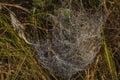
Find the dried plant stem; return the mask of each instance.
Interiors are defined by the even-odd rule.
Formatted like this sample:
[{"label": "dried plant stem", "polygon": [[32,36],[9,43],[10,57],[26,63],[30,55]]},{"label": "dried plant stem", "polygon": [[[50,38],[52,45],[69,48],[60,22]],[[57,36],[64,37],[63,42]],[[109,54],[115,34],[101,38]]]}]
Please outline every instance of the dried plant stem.
[{"label": "dried plant stem", "polygon": [[28,13],[29,13],[31,12],[27,9],[17,4],[10,4],[4,3],[0,3],[0,6],[8,6],[18,8]]}]

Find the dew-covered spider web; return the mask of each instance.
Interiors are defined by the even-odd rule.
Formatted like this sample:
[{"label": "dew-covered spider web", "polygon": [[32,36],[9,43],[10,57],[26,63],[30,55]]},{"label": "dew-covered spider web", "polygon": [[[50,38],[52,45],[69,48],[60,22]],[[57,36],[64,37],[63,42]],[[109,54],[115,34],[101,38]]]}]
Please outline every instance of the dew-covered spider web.
[{"label": "dew-covered spider web", "polygon": [[[102,13],[100,12],[93,14],[90,13],[83,10],[78,11],[68,8],[60,8],[53,14],[49,14],[49,15],[48,19],[53,20],[55,24],[53,28],[48,30],[47,36],[50,38],[42,40],[42,38],[40,42],[37,42],[38,40],[33,40],[37,43],[31,43],[30,46],[31,44],[34,48],[38,57],[37,58],[39,62],[43,64],[55,74],[58,76],[63,76],[61,77],[67,78],[71,77],[72,74],[74,74],[79,71],[86,69],[86,68],[89,64],[93,62],[94,58],[95,58],[97,53],[98,53],[101,46],[101,27],[103,18],[102,17]],[[28,43],[29,40],[30,42],[29,38],[26,38],[26,36],[22,34],[21,37],[22,38]],[[12,25],[13,23],[16,27],[21,27],[17,25],[19,24],[18,23],[12,22]],[[11,20],[12,21],[13,21],[12,19],[15,18],[12,14]],[[16,22],[18,22],[17,20]],[[21,34],[20,32],[19,34]],[[24,34],[24,31],[23,32]]]},{"label": "dew-covered spider web", "polygon": [[43,47],[40,48],[35,46],[39,57],[40,62],[42,62],[53,72],[57,75],[60,75],[65,77],[66,78],[70,77],[73,74],[78,71],[84,70],[90,63],[92,63],[96,55],[99,51],[101,42],[101,31],[100,29],[102,17],[99,15],[98,14],[94,15],[88,14],[80,11],[80,12],[73,11],[69,9],[62,8],[58,11],[57,15],[51,15],[48,17],[52,18],[56,25],[54,28],[49,30],[48,33],[49,37],[51,38],[49,41],[43,42],[44,43],[40,45]]}]

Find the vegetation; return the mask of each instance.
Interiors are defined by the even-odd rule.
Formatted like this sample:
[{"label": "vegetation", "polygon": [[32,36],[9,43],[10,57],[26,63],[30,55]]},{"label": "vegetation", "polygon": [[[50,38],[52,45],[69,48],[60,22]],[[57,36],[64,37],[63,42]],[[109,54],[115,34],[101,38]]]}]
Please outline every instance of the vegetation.
[{"label": "vegetation", "polygon": [[[0,0],[0,80],[63,80],[62,77],[58,77],[45,67],[44,68],[43,64],[38,64],[38,63],[36,59],[36,54],[32,47],[24,42],[19,36],[17,32],[13,28],[10,22],[11,22],[10,16],[8,10],[11,10],[17,14],[17,18],[22,22],[26,29],[26,33],[27,37],[32,36],[32,39],[41,38],[46,38],[47,36],[47,30],[51,28],[53,28],[54,24],[51,19],[51,22],[46,20],[48,15],[54,12],[54,8],[58,8],[63,5],[61,5],[61,1],[67,5],[72,5],[78,9],[80,1],[81,0],[29,0],[19,0],[21,1],[13,0]],[[105,16],[106,16],[106,20],[105,25],[101,25],[102,33],[102,47],[95,60],[94,63],[90,64],[90,67],[85,70],[86,71],[79,72],[73,75],[70,80],[120,80],[120,26],[120,4],[119,0],[82,0],[86,10],[93,12],[98,10],[98,9],[102,8],[103,11]],[[36,31],[39,33],[38,37],[37,37],[33,35],[37,32]],[[33,31],[32,30],[34,29],[38,29],[39,30]],[[31,34],[27,35],[27,34],[31,32],[32,32]]]}]

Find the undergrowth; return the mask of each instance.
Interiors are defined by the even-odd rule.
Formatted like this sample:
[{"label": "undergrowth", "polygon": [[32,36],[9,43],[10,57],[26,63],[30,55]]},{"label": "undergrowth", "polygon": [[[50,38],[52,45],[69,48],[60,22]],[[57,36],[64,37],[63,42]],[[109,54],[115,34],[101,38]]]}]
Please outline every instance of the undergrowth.
[{"label": "undergrowth", "polygon": [[[0,80],[62,80],[62,75],[61,77],[57,77],[49,70],[41,64],[38,64],[36,59],[36,55],[35,52],[32,47],[26,44],[18,35],[16,31],[15,31],[10,23],[10,16],[7,14],[5,14],[6,10],[5,9],[1,9],[0,12]],[[109,46],[109,40],[107,40],[110,35],[106,35],[104,30],[106,26],[105,25],[101,25],[102,33],[102,47],[95,60],[94,63],[90,64],[90,67],[84,71],[80,72],[77,73],[72,76],[70,80],[119,80],[120,78],[120,68],[119,70],[120,64],[116,65],[117,64],[114,58],[116,58],[116,57],[113,56],[117,55],[114,53],[114,44],[113,42],[112,46],[113,47]],[[44,1],[38,0],[34,0],[32,3],[33,5],[31,9],[32,14],[31,16],[27,16],[27,18],[21,22],[27,22],[33,24],[38,28],[40,29],[40,35],[41,35],[44,37],[46,33],[47,32],[43,31],[45,29],[52,28],[51,24],[53,25],[55,24],[51,22],[46,22],[46,18],[48,14],[53,12],[53,7],[59,8],[57,7],[61,6],[60,4],[60,0],[58,2],[53,0],[42,0]],[[99,4],[99,6],[95,6],[99,3],[94,0],[85,0],[86,9],[87,8],[96,8],[103,7],[103,11],[104,11],[106,16],[109,17],[110,12],[112,15],[112,9],[115,13],[116,10],[116,14],[120,14],[119,13],[120,2],[117,0],[100,0],[104,3],[103,4]],[[73,1],[73,3],[78,4],[77,1],[78,0],[63,0],[63,2],[67,3],[67,5],[71,4],[70,1]],[[119,40],[118,40],[117,47],[117,53],[119,53],[120,51],[120,44]],[[120,61],[120,55],[117,59],[118,61],[119,63]],[[22,15],[18,18],[22,19],[23,18]],[[118,35],[119,33],[118,33],[114,35],[114,36]],[[116,39],[120,39],[120,36],[118,36],[119,37]],[[120,29],[114,27],[111,28]],[[17,12],[19,16],[20,13]],[[77,5],[78,6],[74,6],[77,7],[80,5]],[[110,19],[113,20],[114,22],[114,19]],[[0,0],[0,1],[1,3],[2,1]],[[12,8],[14,6],[13,4]],[[113,26],[115,25],[113,24],[112,24]],[[0,6],[1,8],[1,4]]]}]

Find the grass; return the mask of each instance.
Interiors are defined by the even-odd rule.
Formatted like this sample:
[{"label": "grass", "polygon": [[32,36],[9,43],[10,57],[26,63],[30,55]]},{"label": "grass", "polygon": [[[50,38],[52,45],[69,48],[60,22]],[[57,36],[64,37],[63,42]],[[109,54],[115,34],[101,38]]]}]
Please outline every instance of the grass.
[{"label": "grass", "polygon": [[26,45],[25,44],[19,37],[15,31],[13,29],[11,25],[9,25],[8,21],[9,19],[5,17],[6,15],[4,17],[4,14],[0,14],[1,15],[0,18],[0,25],[1,25],[0,29],[1,33],[0,38],[0,61],[1,63],[0,68],[0,72],[1,80],[19,80],[20,79],[25,80],[23,79],[28,80],[33,79],[35,80],[39,78],[43,80],[49,80],[48,74],[47,76],[46,74],[48,73],[43,72],[43,71],[39,66],[36,61],[34,57],[35,54],[34,53],[30,48],[30,46]]},{"label": "grass", "polygon": [[106,42],[105,41],[105,36],[103,35],[105,35],[103,31],[102,30],[103,40],[102,38],[103,42],[103,46],[104,50],[103,52],[103,56],[105,59],[105,61],[107,65],[109,72],[112,78],[110,79],[114,80],[118,80],[118,77],[115,65],[115,63],[113,59],[114,57],[112,53],[112,50],[108,47]]},{"label": "grass", "polygon": [[[0,80],[39,80],[37,79],[44,80],[62,80],[62,76],[61,78],[57,78],[51,71],[44,67],[43,68],[43,64],[37,64],[35,53],[31,46],[27,45],[24,41],[20,39],[16,31],[15,32],[10,24],[10,19],[9,15],[1,13],[0,14]],[[112,49],[113,48],[108,47],[108,42],[107,44],[106,39],[104,31],[103,30],[102,37],[102,42],[103,44],[100,52],[93,63],[92,63],[88,69],[82,72],[79,72],[72,76],[70,80],[119,80],[120,78],[120,71],[116,71],[116,67],[118,67],[114,64],[116,64],[114,60],[114,55]],[[42,27],[43,28],[45,28],[45,19],[47,12],[50,13],[53,11],[48,8],[51,6],[55,6],[59,7],[61,5],[54,5],[56,4],[51,2],[52,0],[49,1],[49,3],[51,3],[46,6],[44,1],[39,4],[37,3],[40,1],[36,0],[35,0],[33,10],[33,16],[28,18],[27,20],[36,25],[38,25]],[[119,1],[117,0],[114,1],[110,0],[101,0],[105,3],[103,3],[103,7],[107,15],[109,14],[109,12],[110,8],[114,7],[115,8],[119,6],[120,6]],[[43,8],[40,10],[38,9],[35,6]],[[109,7],[105,4],[109,4],[110,5]],[[46,7],[48,10],[45,10]],[[42,35],[44,36],[44,32]],[[104,29],[104,27],[101,28]],[[87,0],[90,1],[92,0]],[[107,36],[109,36],[108,34]]]}]

